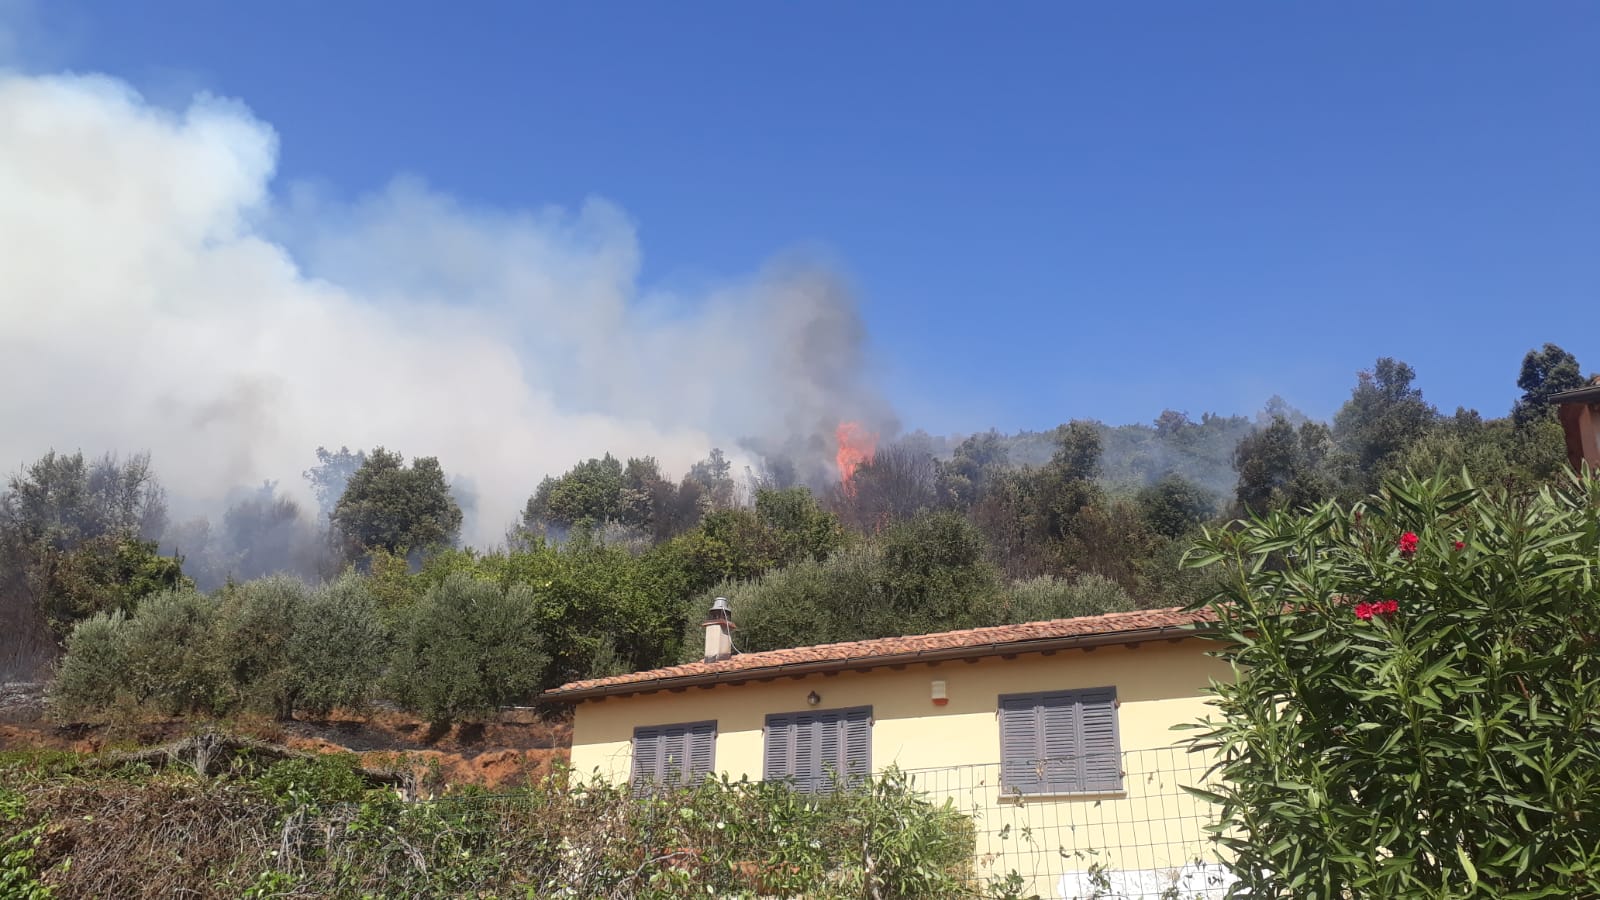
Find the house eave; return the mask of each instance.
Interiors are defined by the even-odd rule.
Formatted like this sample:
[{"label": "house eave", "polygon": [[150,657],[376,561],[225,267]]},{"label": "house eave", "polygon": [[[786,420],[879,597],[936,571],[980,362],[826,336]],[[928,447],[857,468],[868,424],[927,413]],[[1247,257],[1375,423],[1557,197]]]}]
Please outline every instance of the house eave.
[{"label": "house eave", "polygon": [[1198,635],[1199,625],[1186,623],[1113,632],[1011,641],[1000,641],[964,647],[920,650],[853,658],[792,662],[715,672],[673,676],[569,690],[556,689],[543,693],[539,699],[546,702],[574,703],[587,700],[759,680],[771,680],[781,676],[799,676],[957,660],[968,660],[1073,649],[1086,649],[1119,644],[1135,644],[1163,640],[1176,640]]}]

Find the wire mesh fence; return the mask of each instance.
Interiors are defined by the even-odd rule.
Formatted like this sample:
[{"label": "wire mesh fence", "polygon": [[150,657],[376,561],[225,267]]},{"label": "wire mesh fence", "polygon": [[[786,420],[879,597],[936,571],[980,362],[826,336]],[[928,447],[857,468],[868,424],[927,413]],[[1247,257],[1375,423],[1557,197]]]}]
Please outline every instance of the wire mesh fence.
[{"label": "wire mesh fence", "polygon": [[[1209,759],[1175,747],[1121,753],[1122,790],[1098,794],[1023,794],[1007,785],[999,762],[908,771],[910,784],[933,800],[947,799],[975,822],[977,873],[986,880],[1001,879],[1013,872],[1020,876],[1019,893],[1071,900],[1098,898],[1125,900],[1208,900],[1224,896],[1229,882],[1207,828],[1215,813],[1208,802],[1186,791],[1184,786],[1203,787],[1210,783]],[[1039,767],[1075,767],[1080,760],[1040,760]]]}]

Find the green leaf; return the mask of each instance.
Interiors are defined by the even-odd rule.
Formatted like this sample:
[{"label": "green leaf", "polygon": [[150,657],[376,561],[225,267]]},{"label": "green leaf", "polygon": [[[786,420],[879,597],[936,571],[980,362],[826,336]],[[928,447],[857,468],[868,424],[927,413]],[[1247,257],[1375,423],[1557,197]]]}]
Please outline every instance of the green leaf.
[{"label": "green leaf", "polygon": [[1456,848],[1458,857],[1467,875],[1470,884],[1475,887],[1478,883],[1478,872],[1467,852],[1465,848],[1458,844]]}]

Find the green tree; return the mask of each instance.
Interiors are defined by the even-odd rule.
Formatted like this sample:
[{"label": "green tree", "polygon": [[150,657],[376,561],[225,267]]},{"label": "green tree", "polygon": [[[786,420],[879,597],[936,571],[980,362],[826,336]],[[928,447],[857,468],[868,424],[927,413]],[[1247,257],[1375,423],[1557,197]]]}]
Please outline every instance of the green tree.
[{"label": "green tree", "polygon": [[338,579],[315,590],[300,606],[286,649],[296,708],[324,717],[336,708],[363,711],[376,697],[391,648],[391,637],[369,587],[369,579],[349,572]]},{"label": "green tree", "polygon": [[608,521],[619,520],[622,516],[624,479],[623,464],[609,453],[600,458],[581,462],[558,478],[546,477],[528,502],[524,515],[524,525],[533,530],[542,524],[565,529],[576,527],[592,527]]},{"label": "green tree", "polygon": [[106,614],[97,615],[78,623],[67,637],[65,653],[50,684],[49,695],[52,714],[59,721],[79,720],[118,707],[129,670],[128,636],[124,612],[119,610]]},{"label": "green tree", "polygon": [[1249,896],[1484,898],[1597,896],[1600,886],[1600,719],[1600,670],[1591,664],[1600,611],[1593,571],[1600,548],[1600,481],[1571,479],[1535,493],[1483,490],[1451,478],[1390,481],[1376,496],[1352,506],[1335,502],[1212,531],[1197,545],[1190,563],[1223,569],[1222,589],[1208,604],[1218,620],[1213,636],[1234,677],[1212,682],[1219,716],[1202,723],[1195,746],[1220,762],[1214,792],[1228,864]]},{"label": "green tree", "polygon": [[47,574],[42,592],[47,601],[46,613],[55,632],[63,634],[77,621],[95,613],[116,610],[131,611],[143,597],[185,586],[188,582],[181,572],[181,559],[159,555],[155,542],[107,535],[87,540],[68,552],[45,551],[40,562]]},{"label": "green tree", "polygon": [[[187,587],[156,594],[130,612],[99,613],[79,623],[67,640],[67,651],[51,694],[59,717],[83,716],[123,708],[172,715],[217,715],[242,707],[287,716],[293,711],[302,682],[290,651],[295,629],[313,627],[305,619],[308,589],[296,580],[280,576],[230,586],[219,602]],[[357,653],[364,648],[329,644],[339,639],[338,623],[330,619],[315,623],[325,653]]]},{"label": "green tree", "polygon": [[147,455],[135,455],[122,462],[110,454],[90,463],[81,453],[61,454],[52,451],[12,476],[0,498],[0,627],[0,666],[25,670],[41,663],[77,622],[97,612],[132,608],[143,596],[183,584],[180,559],[160,556],[153,540],[164,527],[166,516],[164,493],[154,475]]},{"label": "green tree", "polygon": [[1552,416],[1553,410],[1549,400],[1552,394],[1581,387],[1585,384],[1577,359],[1570,353],[1553,343],[1546,343],[1541,350],[1530,350],[1523,359],[1517,383],[1523,394],[1513,407],[1512,417],[1518,426],[1525,426],[1540,418]]},{"label": "green tree", "polygon": [[1101,575],[1084,574],[1069,580],[1046,575],[1012,583],[1006,590],[1003,605],[1007,622],[1017,623],[1086,616],[1133,610],[1135,606],[1126,591],[1114,581]]},{"label": "green tree", "polygon": [[294,713],[300,682],[290,650],[295,630],[303,622],[310,592],[306,585],[297,579],[279,575],[228,586],[222,593],[215,629],[217,658],[225,668],[238,702],[246,708],[288,719]]},{"label": "green tree", "polygon": [[319,445],[314,451],[319,463],[303,472],[303,476],[311,486],[318,501],[321,517],[329,517],[344,493],[350,479],[366,462],[366,453],[360,450],[352,451],[347,446],[341,446],[338,451],[331,451]]},{"label": "green tree", "polygon": [[1234,451],[1233,465],[1238,474],[1236,495],[1240,508],[1247,513],[1263,514],[1272,509],[1299,507],[1320,502],[1332,490],[1322,472],[1330,441],[1328,429],[1319,423],[1304,422],[1297,428],[1282,416],[1277,416],[1265,427],[1242,439]]},{"label": "green tree", "polygon": [[122,682],[134,704],[167,715],[212,714],[226,709],[232,692],[225,663],[219,659],[214,638],[218,611],[216,602],[190,589],[180,589],[152,596],[141,603],[133,615],[122,619],[127,653]]},{"label": "green tree", "polygon": [[1139,491],[1136,499],[1144,522],[1155,533],[1171,538],[1177,538],[1213,516],[1216,511],[1216,498],[1208,491],[1173,472]]},{"label": "green tree", "polygon": [[1401,361],[1387,357],[1378,359],[1373,369],[1360,372],[1351,397],[1334,416],[1332,435],[1337,453],[1333,461],[1342,487],[1351,496],[1363,495],[1374,489],[1385,463],[1423,435],[1436,419],[1436,410],[1423,399],[1421,390],[1413,386],[1416,375],[1414,368]]},{"label": "green tree", "polygon": [[490,715],[499,706],[528,698],[539,686],[549,661],[535,597],[526,585],[516,585],[509,589],[457,572],[438,583],[410,613],[410,621],[399,642],[391,672],[392,693],[399,702],[438,724]]},{"label": "green tree", "polygon": [[687,633],[683,654],[691,659],[699,653],[700,624],[714,596],[730,597],[739,629],[734,638],[745,652],[819,643],[922,633],[993,624],[1004,620],[1000,580],[978,530],[958,513],[929,511],[889,527],[868,544],[843,548],[822,560],[807,558],[752,578],[721,582],[686,609]]},{"label": "green tree", "polygon": [[359,559],[379,548],[392,553],[404,553],[455,544],[463,519],[462,511],[451,494],[442,468],[435,457],[418,458],[407,468],[401,455],[381,448],[376,448],[350,479],[332,514],[332,523],[349,559]]},{"label": "green tree", "polygon": [[735,503],[736,486],[732,477],[732,465],[720,448],[713,448],[707,458],[695,463],[685,477],[685,486],[691,483],[699,487],[702,506],[705,510],[726,509]]},{"label": "green tree", "polygon": [[802,559],[822,559],[847,543],[847,535],[838,517],[823,509],[809,489],[801,486],[781,489],[765,488],[758,491],[755,500],[755,512],[758,522],[772,535],[773,557],[778,565],[787,565]]},{"label": "green tree", "polygon": [[941,502],[952,509],[969,510],[980,501],[988,484],[1009,466],[1009,453],[998,432],[991,431],[969,436],[956,447],[950,459],[938,465],[938,491]]}]

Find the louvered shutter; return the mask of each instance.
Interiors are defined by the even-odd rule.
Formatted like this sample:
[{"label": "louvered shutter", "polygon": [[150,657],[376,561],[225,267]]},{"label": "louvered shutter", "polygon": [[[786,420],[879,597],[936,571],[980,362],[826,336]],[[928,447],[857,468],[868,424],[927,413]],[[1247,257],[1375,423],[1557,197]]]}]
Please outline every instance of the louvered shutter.
[{"label": "louvered shutter", "polygon": [[842,730],[844,725],[843,716],[837,711],[818,715],[816,724],[817,764],[813,773],[812,792],[827,792],[844,783],[847,774],[844,764]]},{"label": "louvered shutter", "polygon": [[809,793],[831,790],[836,779],[853,781],[870,773],[870,744],[871,708],[864,707],[856,709],[771,715],[767,717],[764,756],[764,780],[790,779],[797,791]]},{"label": "louvered shutter", "polygon": [[1082,790],[1090,792],[1113,792],[1122,790],[1122,771],[1115,690],[1110,688],[1081,691],[1078,698],[1081,742],[1079,750],[1082,760]]},{"label": "louvered shutter", "polygon": [[661,751],[660,783],[667,786],[676,787],[684,783],[686,779],[686,763],[688,728],[682,725],[675,725],[662,728]]},{"label": "louvered shutter", "polygon": [[1037,769],[1040,762],[1038,712],[1035,695],[1001,697],[999,713],[1001,738],[1001,777],[1004,793],[1042,793],[1042,773]]},{"label": "louvered shutter", "polygon": [[632,793],[636,796],[641,796],[649,792],[660,778],[662,731],[656,728],[641,728],[635,730],[634,739],[632,772],[630,780]]},{"label": "louvered shutter", "polygon": [[841,723],[843,735],[840,773],[846,784],[852,788],[860,784],[871,771],[871,709],[863,708],[849,711],[845,714]]},{"label": "louvered shutter", "polygon": [[716,725],[713,721],[693,725],[689,733],[689,744],[686,754],[688,780],[697,783],[713,772],[716,735]]},{"label": "louvered shutter", "polygon": [[792,778],[796,789],[803,792],[812,792],[818,788],[818,774],[821,769],[818,744],[819,733],[819,715],[812,713],[796,714],[793,735],[793,749],[788,776]]},{"label": "louvered shutter", "polygon": [[790,777],[793,773],[793,749],[795,741],[796,722],[794,716],[784,715],[775,715],[767,717],[767,722],[764,753],[764,780],[774,781]]},{"label": "louvered shutter", "polygon": [[1121,763],[1115,688],[1097,688],[1084,690],[1001,696],[998,713],[1001,735],[1003,789],[1008,793],[1035,794],[1114,792],[1122,790]]},{"label": "louvered shutter", "polygon": [[1047,793],[1065,793],[1081,791],[1081,749],[1077,697],[1074,692],[1053,692],[1037,696],[1038,717],[1042,763],[1041,791]]}]

